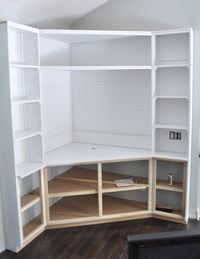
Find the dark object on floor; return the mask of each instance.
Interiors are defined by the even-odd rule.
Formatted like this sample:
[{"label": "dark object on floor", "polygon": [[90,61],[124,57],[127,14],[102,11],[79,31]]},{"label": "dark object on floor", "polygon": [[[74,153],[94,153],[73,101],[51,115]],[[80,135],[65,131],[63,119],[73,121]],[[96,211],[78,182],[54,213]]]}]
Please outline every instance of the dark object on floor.
[{"label": "dark object on floor", "polygon": [[169,213],[173,213],[173,208],[172,207],[162,206],[157,205],[156,208],[156,210]]},{"label": "dark object on floor", "polygon": [[200,230],[191,230],[189,231],[179,231],[158,233],[150,234],[146,234],[134,235],[128,236],[128,259],[170,259],[200,259]]}]

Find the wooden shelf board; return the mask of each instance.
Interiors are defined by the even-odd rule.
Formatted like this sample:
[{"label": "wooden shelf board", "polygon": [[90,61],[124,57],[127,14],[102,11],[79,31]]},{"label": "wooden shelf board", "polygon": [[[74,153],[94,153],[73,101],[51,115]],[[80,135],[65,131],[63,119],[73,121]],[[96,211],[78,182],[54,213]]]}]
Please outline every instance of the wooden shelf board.
[{"label": "wooden shelf board", "polygon": [[104,195],[103,198],[103,213],[104,215],[115,214],[119,214],[132,212],[136,212],[145,210],[146,212],[147,208],[147,204],[141,202],[129,200],[124,199],[120,198],[113,197],[106,195]]},{"label": "wooden shelf board", "polygon": [[21,210],[22,212],[29,208],[41,200],[40,199],[39,193],[37,193],[33,191],[33,192],[27,194],[21,197]]},{"label": "wooden shelf board", "polygon": [[172,213],[165,212],[161,211],[157,211],[157,210],[153,212],[153,214],[159,216],[168,217],[169,219],[171,218],[178,219],[176,220],[181,219],[183,219],[184,218],[182,214],[180,209],[174,209],[174,212]]},{"label": "wooden shelf board", "polygon": [[[62,221],[72,219],[72,220],[79,219],[84,217],[88,218],[89,217],[93,218],[98,217],[98,195],[85,195],[81,196],[64,197],[60,200],[50,207],[50,221]],[[119,214],[128,214],[136,212],[147,211],[147,205],[142,203],[123,199],[109,196],[105,194],[103,201],[104,215]]]},{"label": "wooden shelf board", "polygon": [[153,157],[157,159],[165,159],[177,161],[188,161],[188,155],[185,153],[172,152],[164,151],[163,151],[158,150],[154,152]]},{"label": "wooden shelf board", "polygon": [[168,95],[157,95],[153,98],[158,99],[182,99],[189,100],[189,97],[187,96],[177,96],[179,95],[175,96],[170,95],[172,96]]},{"label": "wooden shelf board", "polygon": [[41,170],[39,169],[43,168],[43,164],[42,163],[32,162],[27,162],[20,164],[16,166],[17,168],[17,176],[21,178],[23,178],[35,172]]},{"label": "wooden shelf board", "polygon": [[179,192],[183,192],[183,187],[182,183],[176,182],[173,183],[173,185],[168,185],[167,181],[165,181],[159,180],[158,182],[157,180],[156,189],[157,189],[169,191]]},{"label": "wooden shelf board", "polygon": [[18,68],[24,68],[28,69],[26,68],[33,69],[39,69],[39,65],[31,65],[21,64],[15,63],[11,63],[11,67]]},{"label": "wooden shelf board", "polygon": [[154,128],[159,129],[168,129],[183,130],[188,130],[188,127],[183,125],[177,125],[163,124],[156,124],[155,123]]},{"label": "wooden shelf board", "polygon": [[48,187],[49,197],[60,197],[69,196],[82,195],[93,194],[97,193],[97,183],[87,182],[83,182],[70,180],[66,180],[57,178],[54,178],[54,179],[50,181]]},{"label": "wooden shelf board", "polygon": [[46,69],[59,70],[76,71],[88,71],[95,70],[151,70],[152,67],[149,65],[143,65],[129,66],[125,66],[121,65],[123,66],[41,66],[41,69]]},{"label": "wooden shelf board", "polygon": [[[49,197],[69,196],[76,195],[81,195],[97,193],[98,182],[97,181],[97,171],[93,170],[74,167],[68,171],[49,182]],[[104,193],[115,192],[126,191],[146,189],[148,186],[148,178],[135,176],[125,175],[115,173],[107,172],[102,172],[102,192]],[[128,179],[132,178],[136,179],[139,183],[132,186],[124,187],[116,187],[113,181],[119,179]]]},{"label": "wooden shelf board", "polygon": [[75,196],[69,197],[65,197],[60,200],[50,207],[50,220],[54,221],[55,220],[61,220],[78,218],[87,217],[91,217],[98,216],[98,199],[97,195],[82,195],[84,196],[79,196],[73,197]]},{"label": "wooden shelf board", "polygon": [[15,140],[22,140],[33,137],[39,135],[41,135],[41,131],[35,130],[24,130],[16,132],[15,132],[14,136]]},{"label": "wooden shelf board", "polygon": [[24,226],[23,227],[23,233],[24,239],[29,238],[27,237],[31,235],[35,232],[42,226],[41,217],[41,215],[39,215]]},{"label": "wooden shelf board", "polygon": [[90,164],[94,164],[100,162],[127,161],[140,160],[147,160],[152,157],[151,150],[146,150],[127,148],[116,147],[100,145],[89,144],[77,143],[71,143],[48,153],[44,154],[45,166],[56,166],[73,165]]},{"label": "wooden shelf board", "polygon": [[171,63],[169,62],[165,64],[156,64],[155,66],[156,70],[158,68],[174,68],[178,67],[179,68],[184,67],[188,68],[189,67],[189,63],[187,62],[171,62]]},{"label": "wooden shelf board", "polygon": [[20,104],[35,103],[40,103],[40,99],[34,98],[26,98],[20,97],[16,97],[12,99],[12,103],[15,104]]}]

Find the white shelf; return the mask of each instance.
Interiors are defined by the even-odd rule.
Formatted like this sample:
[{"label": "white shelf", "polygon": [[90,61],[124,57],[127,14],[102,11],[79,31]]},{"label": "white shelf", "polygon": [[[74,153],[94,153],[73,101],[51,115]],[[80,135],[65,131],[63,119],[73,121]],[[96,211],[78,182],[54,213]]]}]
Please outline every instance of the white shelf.
[{"label": "white shelf", "polygon": [[28,130],[25,130],[21,131],[15,132],[14,137],[15,140],[22,140],[33,137],[39,135],[41,135],[41,132]]},{"label": "white shelf", "polygon": [[15,68],[24,68],[29,69],[27,68],[34,69],[39,69],[39,65],[31,65],[19,64],[11,63],[11,66]]},{"label": "white shelf", "polygon": [[99,162],[120,161],[143,159],[147,159],[151,157],[151,151],[149,150],[136,149],[116,147],[99,145],[88,144],[74,143],[70,144],[62,147],[51,152],[46,153],[44,156],[44,162],[46,166],[59,166],[66,165],[87,164],[91,164]]},{"label": "white shelf", "polygon": [[158,95],[154,97],[156,99],[154,100],[161,99],[184,99],[189,101],[189,97],[187,96],[169,96],[171,95],[167,96],[168,95],[164,96]]},{"label": "white shelf", "polygon": [[34,103],[40,103],[40,99],[30,99],[32,98],[28,99],[26,98],[22,98],[18,97],[20,98],[13,98],[12,103],[15,104],[19,104]]},{"label": "white shelf", "polygon": [[153,155],[153,157],[162,159],[168,159],[182,161],[188,161],[188,155],[185,153],[172,152],[162,151],[155,151]]},{"label": "white shelf", "polygon": [[171,63],[167,64],[162,64],[158,65],[160,64],[154,66],[155,69],[162,68],[172,68],[181,67],[185,67],[189,68],[189,64],[187,63],[176,63],[178,64],[174,63],[169,64]]},{"label": "white shelf", "polygon": [[17,176],[23,178],[41,169],[42,167],[43,169],[43,165],[42,163],[32,162],[27,162],[20,164],[16,166],[17,170]]},{"label": "white shelf", "polygon": [[150,66],[42,66],[39,68],[44,69],[60,70],[75,71],[85,71],[90,70],[88,71],[95,70],[151,70],[152,67]]},{"label": "white shelf", "polygon": [[156,129],[166,129],[181,130],[188,130],[188,127],[184,126],[170,125],[165,124],[167,125],[162,124],[164,125],[160,124],[155,124],[154,127]]}]

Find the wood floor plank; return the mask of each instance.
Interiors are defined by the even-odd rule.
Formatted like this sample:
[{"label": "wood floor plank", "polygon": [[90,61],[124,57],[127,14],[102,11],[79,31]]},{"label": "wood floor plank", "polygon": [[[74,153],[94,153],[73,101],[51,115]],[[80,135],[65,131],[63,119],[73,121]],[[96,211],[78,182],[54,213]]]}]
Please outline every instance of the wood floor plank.
[{"label": "wood floor plank", "polygon": [[123,259],[127,259],[127,235],[135,234],[160,232],[167,231],[174,231],[194,229],[200,229],[200,222],[195,220],[191,220],[188,225],[174,223],[153,219],[145,219],[143,220],[139,220],[119,222],[88,226],[48,230],[43,233],[20,252],[17,254],[7,251],[0,254],[0,259],[45,259],[43,258],[52,259]]}]

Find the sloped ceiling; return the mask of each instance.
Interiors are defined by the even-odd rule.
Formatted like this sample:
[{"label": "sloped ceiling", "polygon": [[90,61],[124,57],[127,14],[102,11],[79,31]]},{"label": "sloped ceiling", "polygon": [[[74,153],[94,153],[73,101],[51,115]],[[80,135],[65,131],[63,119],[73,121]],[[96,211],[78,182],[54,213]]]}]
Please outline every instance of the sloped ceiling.
[{"label": "sloped ceiling", "polygon": [[71,24],[108,1],[109,0],[0,0],[0,20],[8,20],[19,23],[32,26],[39,28],[69,28]]}]

